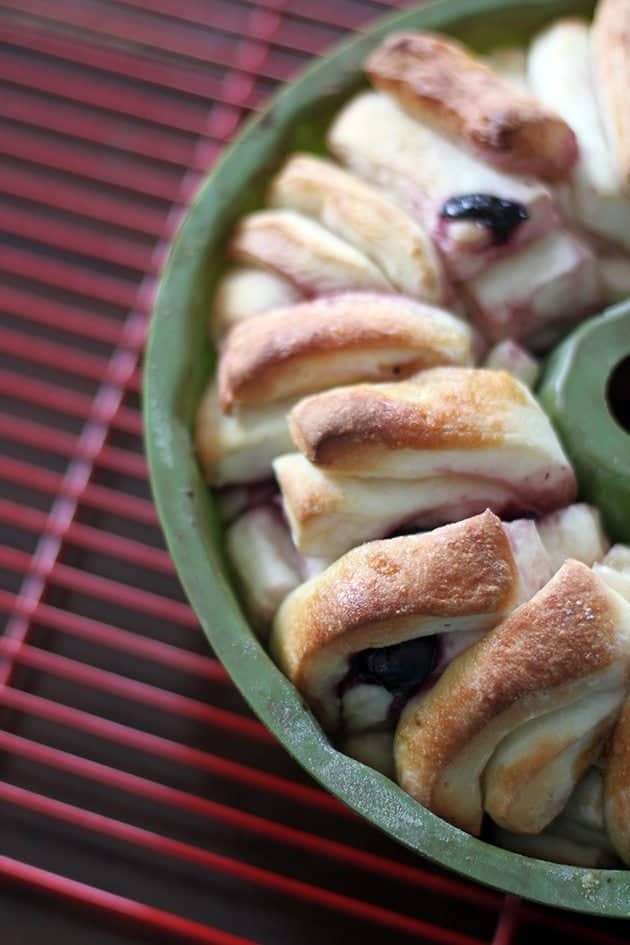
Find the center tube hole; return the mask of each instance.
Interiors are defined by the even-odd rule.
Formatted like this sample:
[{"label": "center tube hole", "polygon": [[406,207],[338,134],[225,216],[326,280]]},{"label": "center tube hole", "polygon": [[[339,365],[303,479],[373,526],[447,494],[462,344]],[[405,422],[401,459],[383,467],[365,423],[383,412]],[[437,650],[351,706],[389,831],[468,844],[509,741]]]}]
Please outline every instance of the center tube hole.
[{"label": "center tube hole", "polygon": [[607,399],[609,408],[613,417],[626,433],[630,433],[630,355],[626,355],[616,366],[610,375],[607,387]]}]

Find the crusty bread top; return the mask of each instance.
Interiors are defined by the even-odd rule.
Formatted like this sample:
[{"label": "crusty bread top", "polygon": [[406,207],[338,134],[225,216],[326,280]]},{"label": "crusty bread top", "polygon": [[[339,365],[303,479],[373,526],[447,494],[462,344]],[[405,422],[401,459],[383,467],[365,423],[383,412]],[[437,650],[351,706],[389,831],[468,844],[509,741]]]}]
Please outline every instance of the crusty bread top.
[{"label": "crusty bread top", "polygon": [[291,433],[296,446],[314,463],[342,470],[348,461],[354,468],[364,452],[366,459],[372,450],[402,450],[474,449],[501,444],[512,411],[534,403],[527,389],[507,372],[468,368],[448,367],[428,370],[407,381],[374,385],[364,384],[325,392],[300,401],[290,414]]},{"label": "crusty bread top", "polygon": [[393,95],[412,114],[455,136],[490,162],[508,170],[553,179],[567,176],[577,158],[577,143],[572,130],[561,118],[547,111],[532,97],[517,91],[457,42],[440,35],[420,32],[389,36],[368,58],[365,70],[375,86]]},{"label": "crusty bread top", "polygon": [[604,121],[614,154],[622,189],[630,195],[630,0],[598,0],[593,27],[595,58],[595,69],[598,86],[597,90],[602,109]]},{"label": "crusty bread top", "polygon": [[332,162],[310,154],[292,154],[271,183],[267,198],[271,206],[288,208],[313,218],[360,250],[382,270],[395,289],[405,294],[438,304],[445,296],[446,288],[438,255],[430,237],[413,217],[386,196],[383,191],[371,186]]},{"label": "crusty bread top", "polygon": [[318,576],[294,591],[281,606],[274,623],[272,646],[291,679],[299,684],[305,664],[312,655],[340,637],[408,616],[454,617],[505,612],[518,595],[518,574],[508,538],[498,517],[487,512],[428,533],[370,542],[350,551]]},{"label": "crusty bread top", "polygon": [[441,364],[466,364],[471,362],[472,333],[467,325],[447,312],[402,296],[373,293],[343,293],[274,310],[237,325],[226,338],[219,363],[218,379],[222,408],[229,411],[235,403],[260,403],[303,394],[335,385],[361,380],[386,380],[411,374],[421,369]]},{"label": "crusty bread top", "polygon": [[[399,775],[404,786],[423,804],[434,810],[433,793],[438,781],[457,756],[491,721],[526,697],[547,692],[606,670],[617,658],[615,596],[587,566],[570,559],[532,600],[524,604],[477,644],[454,661],[426,696],[411,703],[401,719],[397,735]],[[551,699],[549,710],[557,707]]]},{"label": "crusty bread top", "polygon": [[303,294],[309,296],[354,289],[360,290],[391,291],[393,287],[378,267],[360,251],[310,218],[290,210],[261,210],[242,217],[237,224],[227,249],[228,256],[240,263],[272,270],[285,278]]}]

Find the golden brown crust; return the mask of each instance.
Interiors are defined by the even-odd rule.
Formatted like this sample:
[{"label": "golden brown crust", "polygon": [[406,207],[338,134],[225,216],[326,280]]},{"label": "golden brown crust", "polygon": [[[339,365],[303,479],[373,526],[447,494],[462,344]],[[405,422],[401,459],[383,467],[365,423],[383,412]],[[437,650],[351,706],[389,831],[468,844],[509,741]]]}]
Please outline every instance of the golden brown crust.
[{"label": "golden brown crust", "polygon": [[[615,616],[608,591],[593,572],[583,564],[570,560],[531,601],[523,605],[477,644],[452,663],[427,696],[411,705],[403,716],[397,734],[397,766],[400,783],[420,802],[447,819],[453,819],[453,812],[441,803],[440,782],[449,766],[493,720],[525,698],[543,694],[608,669],[617,655],[615,644]],[[547,710],[557,708],[551,701]]]},{"label": "golden brown crust", "polygon": [[236,326],[226,338],[219,365],[218,379],[222,408],[229,411],[235,403],[260,403],[300,395],[331,386],[362,380],[385,380],[407,376],[421,369],[441,364],[465,364],[471,361],[472,336],[467,326],[443,310],[401,296],[366,293],[344,293],[275,310]]},{"label": "golden brown crust", "polygon": [[381,269],[395,288],[406,295],[437,303],[443,298],[446,288],[438,255],[429,236],[413,218],[383,193],[332,162],[309,154],[298,153],[291,156],[281,171],[272,181],[267,199],[271,206],[289,208],[313,218],[360,250]]},{"label": "golden brown crust", "polygon": [[348,461],[354,469],[363,459],[367,462],[373,450],[399,450],[476,449],[501,444],[505,428],[505,419],[513,408],[526,406],[529,402],[526,390],[507,372],[452,367],[433,369],[409,381],[394,384],[362,385],[334,390],[303,399],[292,411],[290,417],[291,434],[297,447],[314,463],[342,470]]},{"label": "golden brown crust", "polygon": [[630,109],[629,105],[630,83],[630,0],[599,0],[593,25],[596,76],[598,81],[598,91],[605,123],[616,160],[621,186],[626,193],[630,194]]},{"label": "golden brown crust", "polygon": [[282,492],[285,510],[290,521],[294,519],[302,527],[312,520],[316,520],[321,517],[334,515],[343,503],[343,493],[330,478],[304,479],[295,474],[292,459],[300,454],[288,454],[277,458],[274,464],[274,471]]},{"label": "golden brown crust", "polygon": [[521,739],[520,752],[510,758],[504,747],[510,740],[509,736],[498,749],[484,773],[484,807],[495,822],[509,829],[530,833],[537,833],[547,827],[563,809],[575,785],[598,757],[606,737],[614,726],[620,710],[623,693],[619,689],[579,701],[573,706],[566,706],[516,730],[516,739]]},{"label": "golden brown crust", "polygon": [[562,119],[542,108],[532,97],[518,92],[457,42],[432,33],[409,33],[390,36],[369,56],[365,70],[374,85],[395,96],[410,113],[457,137],[490,162],[506,169],[552,179],[567,176],[577,157],[577,146],[573,132]]},{"label": "golden brown crust", "polygon": [[630,865],[630,698],[627,698],[619,720],[608,746],[608,752],[604,791],[606,822],[610,837],[617,852],[624,862]]},{"label": "golden brown crust", "polygon": [[392,286],[378,267],[362,253],[311,219],[289,210],[263,210],[245,216],[239,221],[228,247],[228,255],[238,262],[271,270],[281,275],[299,289],[302,294],[309,296],[347,290],[360,290],[391,291]]},{"label": "golden brown crust", "polygon": [[283,667],[291,679],[300,685],[305,667],[312,655],[343,637],[349,638],[377,626],[386,634],[388,624],[406,617],[431,615],[443,618],[506,612],[518,594],[518,576],[509,541],[500,521],[492,512],[487,512],[429,533],[372,542],[350,551],[320,576],[291,595],[280,609],[275,622],[274,637],[283,636],[281,655]]}]

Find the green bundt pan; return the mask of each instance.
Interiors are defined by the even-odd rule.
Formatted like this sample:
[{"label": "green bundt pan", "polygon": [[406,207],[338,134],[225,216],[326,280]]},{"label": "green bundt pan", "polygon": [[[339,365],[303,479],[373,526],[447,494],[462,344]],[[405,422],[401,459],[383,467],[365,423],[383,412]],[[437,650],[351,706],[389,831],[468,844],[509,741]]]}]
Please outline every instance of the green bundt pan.
[{"label": "green bundt pan", "polygon": [[446,0],[386,19],[369,32],[345,44],[304,73],[251,122],[214,169],[189,212],[171,253],[155,307],[146,363],[144,398],[147,444],[152,485],[164,532],[181,580],[210,643],[255,712],[299,763],[326,789],[399,842],[436,863],[501,890],[555,906],[607,916],[630,917],[630,871],[589,870],[551,864],[501,850],[465,834],[423,808],[385,777],[333,749],[295,689],[274,665],[245,620],[227,576],[222,551],[222,538],[215,505],[198,469],[193,452],[191,430],[196,405],[214,360],[207,336],[207,319],[213,288],[224,267],[222,247],[232,225],[242,213],[260,205],[267,180],[288,153],[296,149],[323,150],[324,132],[333,114],[346,99],[364,84],[360,67],[368,51],[390,31],[416,28],[447,31],[482,52],[498,45],[522,44],[552,19],[567,14],[592,15],[592,2],[578,0]]}]

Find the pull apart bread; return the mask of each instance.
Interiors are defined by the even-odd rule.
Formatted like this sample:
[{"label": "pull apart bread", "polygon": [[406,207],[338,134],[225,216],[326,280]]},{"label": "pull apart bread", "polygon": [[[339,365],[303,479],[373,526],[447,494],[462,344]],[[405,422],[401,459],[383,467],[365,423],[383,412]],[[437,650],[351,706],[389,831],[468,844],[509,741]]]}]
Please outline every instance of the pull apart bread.
[{"label": "pull apart bread", "polygon": [[443,364],[471,364],[473,357],[474,336],[468,325],[447,311],[404,296],[358,293],[343,293],[276,309],[239,324],[223,340],[217,382],[211,382],[198,411],[196,437],[197,452],[209,482],[215,485],[271,478],[271,460],[292,449],[287,419],[290,408],[303,394],[361,380],[381,380],[406,376],[426,367]]},{"label": "pull apart bread", "polygon": [[549,188],[537,180],[519,177],[489,166],[430,125],[416,120],[405,112],[395,100],[385,93],[372,91],[359,94],[340,113],[329,130],[328,142],[331,153],[354,173],[382,189],[423,225],[433,237],[443,254],[452,277],[460,282],[482,271],[493,259],[507,255],[557,226],[559,218],[556,203]]},{"label": "pull apart bread", "polygon": [[570,553],[590,564],[604,554],[606,547],[598,515],[587,506],[573,506],[538,523],[526,519],[503,524],[491,511],[429,532],[372,542],[354,549],[291,593],[280,606],[273,624],[271,651],[280,666],[305,696],[326,730],[344,739],[392,731],[403,704],[414,692],[433,684],[448,664],[524,601],[528,600],[547,582]]},{"label": "pull apart bread", "polygon": [[537,358],[581,319],[630,292],[630,0],[599,0],[593,25],[573,17],[546,26],[527,49],[498,50],[479,59],[454,40],[427,32],[389,36],[369,55],[364,68],[372,87],[351,99],[334,118],[327,133],[328,156],[292,153],[271,179],[262,208],[240,218],[226,246],[227,269],[214,290],[209,333],[218,350],[218,367],[198,407],[194,445],[207,482],[217,488],[229,558],[247,617],[339,748],[392,777],[419,802],[461,829],[486,836],[519,853],[591,867],[630,863],[630,549],[607,542],[597,509],[576,501],[577,481],[556,433],[532,392],[540,371]]},{"label": "pull apart bread", "polygon": [[366,73],[376,87],[392,95],[411,115],[449,135],[489,163],[513,172],[555,180],[565,177],[577,158],[577,144],[573,131],[558,115],[548,111],[530,95],[517,91],[455,40],[431,33],[409,33],[389,36],[367,60]]},{"label": "pull apart bread", "polygon": [[395,196],[410,214],[422,220],[442,251],[452,278],[457,282],[483,335],[491,342],[506,337],[527,339],[550,324],[563,329],[595,310],[604,297],[596,257],[586,242],[561,227],[555,201],[547,187],[534,180],[508,175],[482,164],[437,132],[406,115],[393,100],[383,94],[367,92],[354,99],[334,122],[329,137],[330,148],[347,166]]},{"label": "pull apart bread", "polygon": [[575,476],[546,415],[525,385],[504,371],[452,367],[427,370],[408,380],[391,384],[364,384],[336,389],[304,399],[290,413],[292,438],[301,453],[282,456],[273,463],[294,541],[302,553],[333,557],[366,540],[388,535],[404,527],[429,527],[466,517],[489,507],[502,514],[543,514],[572,502],[576,491]]},{"label": "pull apart bread", "polygon": [[353,733],[364,730],[391,728],[390,714],[407,690],[417,688],[443,660],[438,641],[442,634],[485,632],[546,581],[552,570],[533,522],[518,542],[510,540],[511,528],[489,512],[427,533],[372,542],[353,549],[319,575],[294,590],[281,605],[274,622],[270,650],[281,667],[304,694],[327,731]]},{"label": "pull apart bread", "polygon": [[605,820],[604,783],[602,770],[593,765],[575,788],[562,812],[544,830],[537,834],[515,833],[493,825],[490,836],[496,843],[515,852],[540,859],[590,868],[613,868],[618,865],[616,852],[608,833]]},{"label": "pull apart bread", "polygon": [[[567,120],[576,133],[579,144],[579,158],[562,203],[571,220],[588,230],[630,252],[630,186],[623,179],[612,136],[607,136],[599,102],[611,98],[611,113],[617,114],[615,107],[617,84],[623,84],[623,105],[618,114],[620,121],[628,114],[628,93],[630,89],[630,72],[626,66],[625,78],[617,63],[617,29],[623,26],[623,13],[619,11],[617,23],[609,23],[614,3],[600,4],[600,15],[596,23],[594,43],[589,23],[578,19],[559,20],[537,37],[530,48],[528,59],[528,77],[532,89],[539,99]],[[630,142],[630,117],[627,130],[621,133],[620,141],[626,136]]]},{"label": "pull apart bread", "polygon": [[570,559],[532,600],[522,605],[493,631],[451,663],[433,688],[411,700],[404,711],[395,735],[396,776],[405,790],[434,812],[470,833],[479,834],[485,810],[501,828],[522,833],[539,833],[561,812],[576,784],[600,752],[603,741],[619,717],[630,680],[630,604],[585,565]]},{"label": "pull apart bread", "polygon": [[630,86],[630,40],[628,32],[629,9],[627,0],[602,0],[598,4],[593,25],[593,36],[595,52],[595,68],[598,85],[598,91],[602,104],[603,121],[613,152],[616,167],[623,192],[630,196],[630,112],[628,108],[628,90]]},{"label": "pull apart bread", "polygon": [[[294,545],[287,524],[269,484],[263,486],[232,489],[218,497],[227,522],[226,543],[229,557],[236,572],[246,613],[259,635],[266,637],[275,614],[285,597],[302,583],[320,574],[333,563],[330,559],[302,555]],[[603,561],[595,566],[614,578],[606,578],[611,585],[620,578],[619,571],[610,569],[609,562],[617,552],[615,548],[604,558],[608,545],[597,509],[585,504],[574,504],[549,514],[535,524],[530,520],[518,520],[505,525],[515,559],[518,564],[524,588],[531,588],[531,593],[571,556],[587,564]],[[476,632],[451,633],[443,642],[441,666],[476,639]]]},{"label": "pull apart bread", "polygon": [[267,200],[271,206],[292,210],[315,220],[369,258],[385,275],[395,290],[425,301],[439,304],[447,296],[441,264],[430,237],[420,225],[382,193],[330,162],[307,154],[297,154],[290,158],[282,171],[272,181]]},{"label": "pull apart bread", "polygon": [[[541,823],[521,822],[522,812],[509,810],[506,826],[493,825],[489,837],[509,850],[538,858],[587,867],[615,867],[620,859],[630,864],[630,699],[626,698],[616,724],[617,713],[608,714],[608,709],[616,700],[614,686],[607,688],[605,669],[602,695],[602,677],[595,673],[584,688],[583,701],[569,704],[573,722],[564,706],[559,717],[553,710],[547,722],[557,743],[549,748],[544,714],[535,724],[531,721],[519,727],[520,739],[512,733],[499,743],[501,747],[485,770],[481,783],[489,797],[485,808],[498,820],[497,806],[504,811],[522,790],[543,798],[551,783],[558,792],[563,786],[556,780],[558,771],[566,771],[568,765],[575,764],[576,750],[580,754],[576,770],[583,770],[585,748],[598,767],[591,767],[572,792],[564,807],[557,798],[555,809],[562,809],[540,832],[531,832]],[[602,558],[605,548],[600,531],[586,506],[573,506],[551,515],[537,525],[554,570],[573,548],[579,547],[584,564],[594,564],[592,572],[630,602],[630,549],[616,545]],[[532,794],[526,792],[524,803],[533,811]],[[430,705],[419,700],[417,710],[430,710]],[[454,766],[448,778],[457,777],[462,773]],[[518,780],[524,771],[532,786]],[[585,719],[590,730],[580,734]],[[558,631],[554,623],[549,629],[551,636]],[[615,725],[607,745],[605,736]],[[588,749],[591,735],[596,742]],[[506,803],[505,784],[509,786]],[[567,757],[559,756],[568,749]]]},{"label": "pull apart bread", "polygon": [[228,249],[228,254],[236,263],[267,269],[291,282],[301,294],[311,296],[355,289],[361,290],[394,291],[393,286],[382,271],[365,254],[312,219],[289,209],[270,209],[253,213],[243,218],[237,226]]},{"label": "pull apart bread", "polygon": [[[606,753],[604,780],[604,807],[608,834],[617,854],[626,864],[630,866],[630,695],[628,695]],[[615,545],[593,569],[610,587],[630,602],[630,548],[623,545]]]},{"label": "pull apart bread", "polygon": [[234,325],[274,308],[291,305],[300,300],[301,295],[293,285],[281,276],[269,271],[253,267],[238,266],[226,272],[219,282],[215,290],[209,327],[211,340],[219,341]]}]

